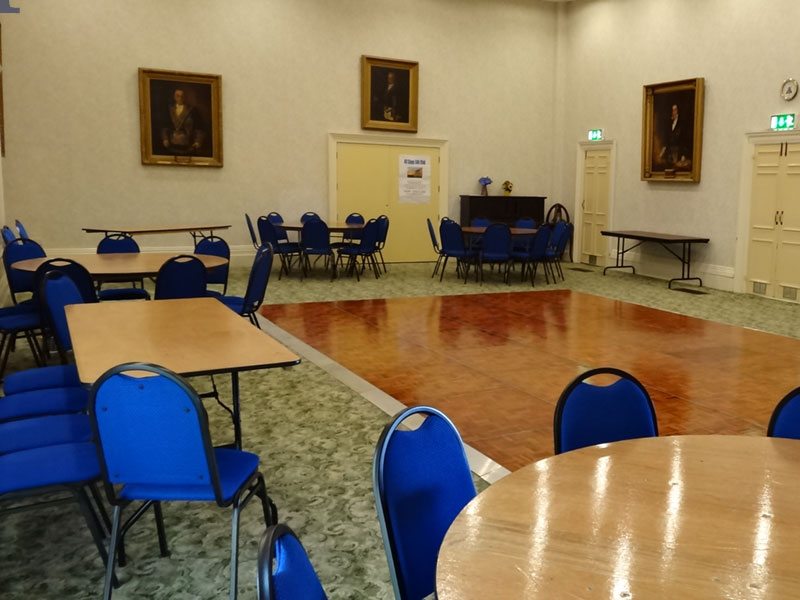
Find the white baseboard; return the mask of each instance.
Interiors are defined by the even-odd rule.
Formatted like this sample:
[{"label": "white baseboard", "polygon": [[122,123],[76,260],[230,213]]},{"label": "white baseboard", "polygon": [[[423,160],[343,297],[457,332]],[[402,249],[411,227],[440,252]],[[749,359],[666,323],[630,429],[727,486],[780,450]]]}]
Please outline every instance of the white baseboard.
[{"label": "white baseboard", "polygon": [[[625,265],[634,265],[637,274],[666,280],[679,277],[681,273],[681,262],[674,257],[666,255],[659,255],[648,253],[644,254],[636,250],[625,254]],[[691,264],[691,275],[702,279],[704,287],[728,291],[734,291],[734,268],[713,264],[698,262],[693,260]],[[616,255],[612,251],[607,260],[607,266],[614,266]],[[692,285],[691,281],[686,285]],[[623,271],[630,271],[628,268]]]}]

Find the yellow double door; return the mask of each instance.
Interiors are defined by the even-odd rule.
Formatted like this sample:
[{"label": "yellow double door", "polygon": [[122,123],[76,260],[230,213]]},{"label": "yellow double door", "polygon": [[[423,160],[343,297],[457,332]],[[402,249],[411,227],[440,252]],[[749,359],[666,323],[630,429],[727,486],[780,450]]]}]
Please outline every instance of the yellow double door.
[{"label": "yellow double door", "polygon": [[[332,220],[343,222],[350,213],[358,212],[368,219],[384,214],[389,217],[390,227],[383,255],[387,262],[411,262],[436,260],[425,220],[429,218],[438,232],[439,208],[439,175],[440,171],[439,148],[338,142],[336,146],[336,184],[335,215]],[[423,167],[418,163],[403,164],[403,160],[423,160],[429,165],[430,175],[427,186],[423,180]],[[401,193],[401,185],[404,191],[416,187],[419,194]]]}]

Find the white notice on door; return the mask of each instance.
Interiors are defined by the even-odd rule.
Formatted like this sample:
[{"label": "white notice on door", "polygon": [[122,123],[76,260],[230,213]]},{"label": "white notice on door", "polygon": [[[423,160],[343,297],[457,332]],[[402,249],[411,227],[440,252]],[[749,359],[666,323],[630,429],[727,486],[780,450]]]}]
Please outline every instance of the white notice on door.
[{"label": "white notice on door", "polygon": [[427,204],[430,200],[431,157],[426,156],[399,155],[398,187],[398,202],[403,203],[416,203]]}]

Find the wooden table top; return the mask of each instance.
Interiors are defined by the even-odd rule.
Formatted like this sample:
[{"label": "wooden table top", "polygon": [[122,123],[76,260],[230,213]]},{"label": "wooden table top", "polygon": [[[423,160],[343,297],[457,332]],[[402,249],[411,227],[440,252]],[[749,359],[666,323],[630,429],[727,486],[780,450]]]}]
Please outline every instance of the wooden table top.
[{"label": "wooden table top", "polygon": [[664,243],[709,243],[710,239],[708,238],[651,232],[645,231],[633,231],[629,230],[621,231],[613,231],[605,230],[600,233],[605,236],[632,239],[644,241],[654,241]]},{"label": "wooden table top", "polygon": [[231,228],[230,224],[222,225],[181,225],[138,227],[104,228],[90,228],[86,227],[82,230],[87,233],[120,234],[137,235],[160,234],[190,232],[196,232],[220,230]]},{"label": "wooden table top", "polygon": [[66,307],[66,316],[81,382],[92,383],[109,368],[122,363],[139,361],[158,364],[184,376],[249,370],[296,365],[301,361],[298,356],[213,297],[171,300],[102,302],[94,304],[70,305]]},{"label": "wooden table top", "polygon": [[617,442],[569,452],[528,465],[491,486],[465,507],[449,529],[439,553],[436,587],[439,600],[500,598],[697,599],[721,598],[782,599],[800,597],[800,570],[798,566],[800,526],[800,441],[762,437],[726,436],[675,436]]},{"label": "wooden table top", "polygon": [[[44,262],[53,258],[66,258],[76,261],[85,267],[93,277],[99,278],[113,276],[147,277],[156,275],[161,267],[168,259],[183,254],[179,252],[142,252],[138,253],[82,254],[68,254],[55,257],[46,257],[22,260],[12,264],[13,268],[28,271],[34,271]],[[203,262],[208,270],[226,264],[228,260],[221,257],[201,254],[191,254]]]},{"label": "wooden table top", "polygon": [[[330,232],[337,232],[339,233],[349,231],[358,231],[363,230],[365,224],[353,223],[326,223]],[[299,222],[285,222],[278,225],[286,231],[301,231],[304,224]]]},{"label": "wooden table top", "polygon": [[[535,235],[538,231],[538,229],[520,228],[510,227],[511,234],[512,236],[531,235]],[[464,234],[482,234],[486,232],[487,227],[481,226],[466,226],[461,228]]]}]

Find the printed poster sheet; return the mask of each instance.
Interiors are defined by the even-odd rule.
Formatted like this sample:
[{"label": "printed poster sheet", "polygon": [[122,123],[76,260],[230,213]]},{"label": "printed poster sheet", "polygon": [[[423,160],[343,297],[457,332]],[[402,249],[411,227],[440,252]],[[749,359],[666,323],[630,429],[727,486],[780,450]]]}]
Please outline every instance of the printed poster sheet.
[{"label": "printed poster sheet", "polygon": [[425,204],[429,203],[431,194],[430,188],[431,170],[431,156],[400,155],[399,160],[398,187],[398,201],[402,203]]}]

